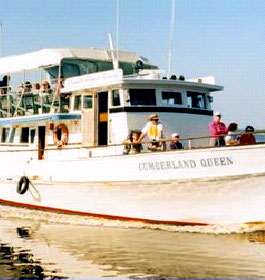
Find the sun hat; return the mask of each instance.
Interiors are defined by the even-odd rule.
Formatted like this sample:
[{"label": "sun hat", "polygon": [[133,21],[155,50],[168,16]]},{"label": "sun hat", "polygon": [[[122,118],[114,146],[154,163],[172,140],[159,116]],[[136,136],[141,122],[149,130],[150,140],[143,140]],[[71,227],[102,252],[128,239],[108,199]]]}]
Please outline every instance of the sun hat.
[{"label": "sun hat", "polygon": [[148,118],[149,120],[156,119],[158,120],[159,118],[158,114],[152,114],[151,115],[150,114]]}]

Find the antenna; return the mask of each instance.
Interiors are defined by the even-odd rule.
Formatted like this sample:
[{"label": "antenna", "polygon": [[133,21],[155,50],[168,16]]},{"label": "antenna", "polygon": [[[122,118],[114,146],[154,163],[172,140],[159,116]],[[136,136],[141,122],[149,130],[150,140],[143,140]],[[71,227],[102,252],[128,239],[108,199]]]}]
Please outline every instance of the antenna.
[{"label": "antenna", "polygon": [[171,69],[171,60],[172,44],[174,31],[175,21],[175,0],[172,0],[172,5],[171,22],[170,35],[169,40],[169,44],[168,59],[168,63],[167,76],[169,80]]},{"label": "antenna", "polygon": [[119,40],[118,42],[119,36],[118,38],[119,28],[119,0],[116,0],[116,58],[117,68],[115,69],[118,69],[118,63],[119,65],[118,60],[119,62],[118,48],[119,44],[118,46]]},{"label": "antenna", "polygon": [[3,34],[3,30],[2,21],[0,21],[0,32],[1,38],[0,36],[1,42],[1,54],[0,52],[1,57],[2,57],[4,53],[4,49]]},{"label": "antenna", "polygon": [[113,48],[113,44],[112,40],[111,33],[109,33],[109,37],[110,45],[111,55],[113,64],[113,68],[114,70],[118,69],[118,62],[117,58],[115,58],[114,50]]}]

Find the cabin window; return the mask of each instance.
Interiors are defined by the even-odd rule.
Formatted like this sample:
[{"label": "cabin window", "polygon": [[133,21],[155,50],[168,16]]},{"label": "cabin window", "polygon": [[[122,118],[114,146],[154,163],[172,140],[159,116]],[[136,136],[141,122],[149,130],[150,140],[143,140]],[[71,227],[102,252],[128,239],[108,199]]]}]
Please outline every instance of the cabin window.
[{"label": "cabin window", "polygon": [[120,101],[120,97],[119,90],[113,90],[112,93],[112,106],[119,106],[121,105]]},{"label": "cabin window", "polygon": [[75,111],[80,110],[81,110],[81,95],[77,95],[79,96],[75,96],[74,99],[74,109]]},{"label": "cabin window", "polygon": [[27,127],[23,127],[21,130],[21,141],[19,142],[24,143],[28,143],[29,141],[29,128]]},{"label": "cabin window", "polygon": [[129,91],[130,101],[131,105],[147,105],[152,106],[156,105],[156,102],[155,89],[130,89]]},{"label": "cabin window", "polygon": [[91,109],[92,107],[92,95],[85,95],[87,96],[83,96],[83,108],[86,109]]},{"label": "cabin window", "polygon": [[167,91],[163,91],[162,94],[162,103],[166,105],[182,105],[182,97],[180,92]]},{"label": "cabin window", "polygon": [[4,128],[2,129],[1,142],[5,143],[6,141],[7,143],[8,135],[9,137],[10,128]]},{"label": "cabin window", "polygon": [[187,91],[187,99],[188,107],[201,109],[205,109],[206,107],[205,98],[205,94],[196,92]]},{"label": "cabin window", "polygon": [[35,139],[36,131],[35,129],[31,129],[30,132],[30,143],[33,144]]},{"label": "cabin window", "polygon": [[63,94],[65,95],[61,95],[60,103],[61,109],[61,113],[65,113],[69,112],[70,100],[70,95],[68,94]]}]

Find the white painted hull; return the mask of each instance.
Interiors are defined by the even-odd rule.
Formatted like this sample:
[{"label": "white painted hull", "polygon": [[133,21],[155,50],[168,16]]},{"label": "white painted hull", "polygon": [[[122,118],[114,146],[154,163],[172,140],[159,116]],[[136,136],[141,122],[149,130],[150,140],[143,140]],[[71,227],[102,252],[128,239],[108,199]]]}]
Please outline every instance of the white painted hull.
[{"label": "white painted hull", "polygon": [[[32,161],[28,164],[10,162],[1,170],[0,201],[6,203],[23,206],[34,207],[45,210],[50,210],[102,217],[156,222],[198,224],[226,224],[265,221],[265,145],[256,145],[254,146],[189,150],[97,158],[91,158],[76,160]],[[27,192],[23,195],[16,193],[17,180],[23,175],[28,176],[31,180],[32,184]],[[232,180],[204,179],[207,178],[218,178],[234,176],[243,176],[242,180],[251,174],[261,174],[261,176],[253,177],[254,186],[246,182],[238,180]]]}]

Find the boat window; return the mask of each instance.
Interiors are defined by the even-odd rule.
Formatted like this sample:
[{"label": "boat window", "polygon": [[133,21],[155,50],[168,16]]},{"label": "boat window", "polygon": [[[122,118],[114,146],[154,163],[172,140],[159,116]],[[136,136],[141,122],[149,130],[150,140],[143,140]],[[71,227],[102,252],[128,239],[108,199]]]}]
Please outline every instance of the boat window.
[{"label": "boat window", "polygon": [[80,110],[81,110],[81,95],[77,95],[79,96],[75,96],[74,99],[74,109],[75,111]]},{"label": "boat window", "polygon": [[120,101],[120,97],[119,90],[113,90],[112,93],[112,106],[119,106],[121,105]]},{"label": "boat window", "polygon": [[30,132],[30,143],[33,144],[35,139],[36,130],[35,129],[31,129]]},{"label": "boat window", "polygon": [[196,92],[187,91],[187,97],[188,107],[194,108],[205,109],[206,107],[205,98],[205,94]]},{"label": "boat window", "polygon": [[61,112],[61,113],[65,113],[69,112],[70,102],[70,94],[64,94],[62,95],[61,96],[60,102],[61,110],[60,108]]},{"label": "boat window", "polygon": [[162,103],[168,105],[182,105],[182,99],[181,92],[165,91],[163,91],[162,94]]},{"label": "boat window", "polygon": [[23,127],[21,130],[21,141],[19,142],[24,143],[28,143],[29,141],[29,128],[27,127]]},{"label": "boat window", "polygon": [[10,130],[10,128],[5,128],[5,127],[2,129],[1,142],[5,143],[6,142],[7,142],[8,137]]},{"label": "boat window", "polygon": [[130,89],[129,91],[130,101],[131,105],[148,105],[153,106],[151,105],[156,105],[156,102],[155,89]]},{"label": "boat window", "polygon": [[85,95],[87,96],[83,96],[83,108],[86,109],[91,109],[92,107],[92,95]]}]

